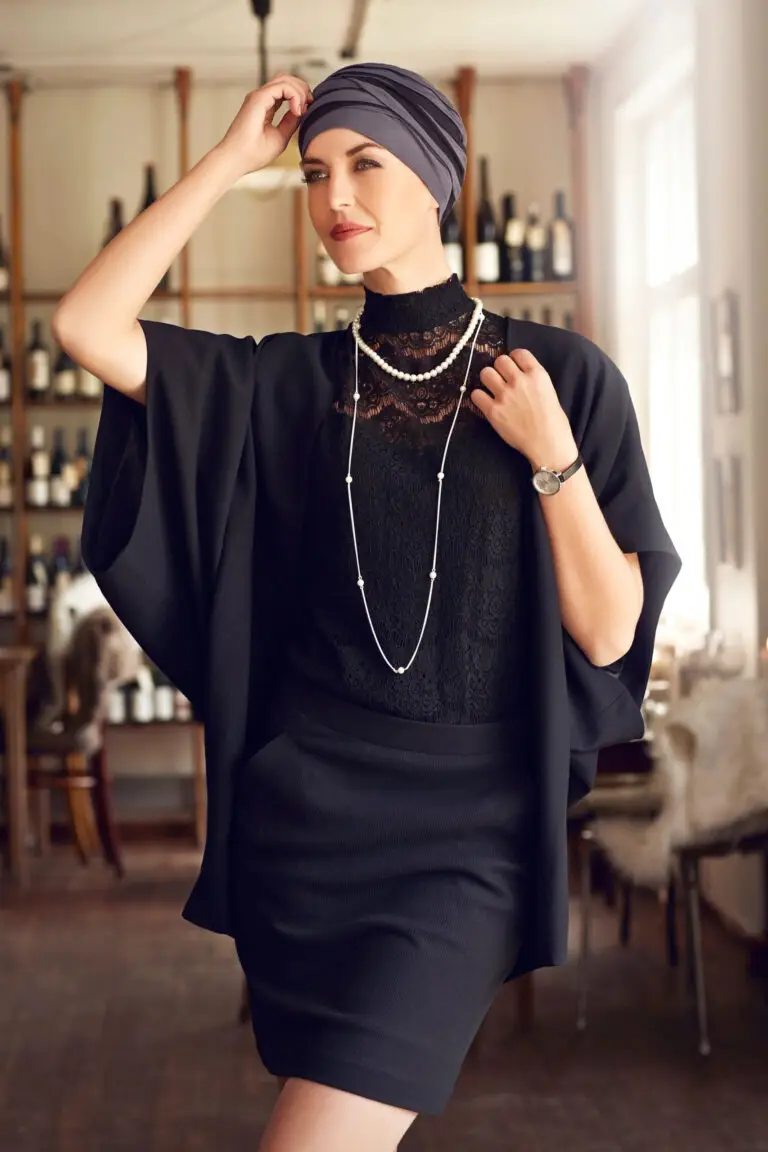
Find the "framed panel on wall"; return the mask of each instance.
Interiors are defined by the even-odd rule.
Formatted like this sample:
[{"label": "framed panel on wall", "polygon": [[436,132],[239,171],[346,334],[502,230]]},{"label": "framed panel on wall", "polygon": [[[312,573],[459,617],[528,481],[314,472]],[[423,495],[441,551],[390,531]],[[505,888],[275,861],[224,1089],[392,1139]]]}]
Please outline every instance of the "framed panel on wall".
[{"label": "framed panel on wall", "polygon": [[742,407],[742,399],[739,356],[738,301],[736,293],[731,290],[725,290],[712,301],[712,346],[715,408],[718,415],[738,414]]}]

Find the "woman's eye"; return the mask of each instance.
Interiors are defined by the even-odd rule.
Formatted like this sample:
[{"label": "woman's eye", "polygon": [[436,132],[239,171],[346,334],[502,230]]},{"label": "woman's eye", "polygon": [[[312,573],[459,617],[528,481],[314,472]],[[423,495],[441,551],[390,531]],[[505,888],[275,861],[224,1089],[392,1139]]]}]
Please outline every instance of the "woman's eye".
[{"label": "woman's eye", "polygon": [[310,184],[316,182],[318,178],[324,174],[319,170],[313,170],[305,173],[302,179],[304,184]]},{"label": "woman's eye", "polygon": [[381,166],[373,160],[369,158],[361,158],[358,162],[356,166],[359,169],[376,168]]}]

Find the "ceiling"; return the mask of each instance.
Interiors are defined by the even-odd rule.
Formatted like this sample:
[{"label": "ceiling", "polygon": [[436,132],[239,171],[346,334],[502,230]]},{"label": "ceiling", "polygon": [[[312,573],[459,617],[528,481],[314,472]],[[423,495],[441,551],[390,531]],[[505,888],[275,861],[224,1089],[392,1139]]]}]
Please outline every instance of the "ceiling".
[{"label": "ceiling", "polygon": [[[365,13],[356,59],[385,60],[439,78],[452,74],[459,65],[473,64],[485,77],[560,72],[572,64],[598,61],[638,15],[656,0],[273,0],[268,30],[269,71],[298,70],[312,82],[341,64],[340,49],[354,25],[355,13]],[[177,65],[190,66],[199,81],[257,80],[257,23],[248,0],[63,0],[0,0],[0,65],[43,82],[167,79]]]}]

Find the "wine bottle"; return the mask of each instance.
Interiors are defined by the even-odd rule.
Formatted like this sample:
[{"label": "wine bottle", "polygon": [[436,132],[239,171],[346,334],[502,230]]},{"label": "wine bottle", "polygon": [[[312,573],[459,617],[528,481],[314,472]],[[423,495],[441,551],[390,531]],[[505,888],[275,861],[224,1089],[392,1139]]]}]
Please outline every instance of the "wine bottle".
[{"label": "wine bottle", "polygon": [[313,310],[313,321],[314,327],[313,329],[315,333],[321,333],[327,331],[327,308],[324,300],[314,301]]},{"label": "wine bottle", "polygon": [[445,257],[451,273],[457,276],[461,282],[464,278],[464,260],[461,227],[455,205],[453,205],[441,224],[441,235]]},{"label": "wine bottle", "polygon": [[520,283],[525,280],[525,262],[524,253],[525,231],[525,222],[517,215],[515,194],[509,193],[503,197],[503,217],[501,251],[501,278],[506,282]]},{"label": "wine bottle", "polygon": [[3,239],[2,217],[0,217],[0,294],[7,292],[10,286],[10,271],[8,254]]},{"label": "wine bottle", "polygon": [[12,446],[12,428],[10,424],[5,424],[0,427],[0,509],[7,510],[12,509],[14,504],[14,492]]},{"label": "wine bottle", "polygon": [[50,503],[57,507],[69,507],[72,502],[72,469],[68,460],[64,444],[64,432],[62,428],[56,428],[53,437],[53,447],[51,455],[50,482]]},{"label": "wine bottle", "polygon": [[123,204],[121,199],[117,198],[112,198],[109,203],[110,209],[108,222],[104,240],[103,239],[102,248],[106,247],[119,233],[124,228],[123,217]]},{"label": "wine bottle", "polygon": [[45,429],[40,425],[33,425],[30,432],[30,449],[26,463],[26,498],[29,505],[35,507],[47,507],[50,501],[50,459],[48,451],[45,445]]},{"label": "wine bottle", "polygon": [[88,436],[86,428],[79,428],[77,435],[76,449],[73,462],[74,466],[72,501],[76,506],[84,506],[86,502],[91,465],[91,455],[88,445]]},{"label": "wine bottle", "polygon": [[332,287],[341,284],[341,274],[339,269],[331,258],[321,240],[318,239],[316,250],[316,269],[317,281],[320,285]]},{"label": "wine bottle", "polygon": [[34,400],[43,399],[48,396],[50,387],[51,367],[51,360],[49,348],[42,335],[42,323],[39,319],[33,321],[31,339],[27,349],[27,380],[29,399]]},{"label": "wine bottle", "polygon": [[63,592],[70,583],[72,576],[72,567],[70,553],[70,542],[66,536],[59,536],[54,539],[50,564],[50,587],[52,592],[57,594]]},{"label": "wine bottle", "polygon": [[[137,213],[139,215],[157,201],[156,191],[155,168],[153,163],[145,163],[144,168],[144,190],[141,204]],[[165,292],[170,291],[170,269],[167,269],[158,285],[157,290]]]},{"label": "wine bottle", "polygon": [[530,308],[524,308],[521,312],[521,320],[529,323],[532,319],[532,314]]},{"label": "wine bottle", "polygon": [[175,690],[168,677],[153,665],[152,672],[154,687],[154,715],[156,720],[166,722],[172,721],[174,717],[174,702]]},{"label": "wine bottle", "polygon": [[565,195],[563,191],[556,191],[555,196],[555,213],[549,227],[549,257],[550,275],[553,280],[560,281],[572,280],[575,276],[575,258],[574,229],[572,221],[566,217],[565,208]]},{"label": "wine bottle", "polygon": [[77,392],[78,374],[78,368],[75,362],[65,349],[61,347],[55,363],[53,373],[53,393],[56,398],[64,400],[74,398]]},{"label": "wine bottle", "polygon": [[5,617],[13,615],[15,608],[13,581],[12,561],[9,543],[7,537],[3,536],[0,540],[0,616]]},{"label": "wine bottle", "polygon": [[45,613],[48,603],[49,581],[48,569],[43,554],[43,544],[42,537],[38,534],[34,534],[30,537],[25,579],[25,599],[27,611],[30,615],[39,615]]},{"label": "wine bottle", "polygon": [[547,232],[540,218],[540,210],[538,204],[534,202],[529,207],[525,231],[524,253],[525,267],[525,279],[529,282],[542,282],[546,280],[547,274]]},{"label": "wine bottle", "polygon": [[338,306],[335,311],[335,330],[345,330],[349,325],[349,310],[343,306]]},{"label": "wine bottle", "polygon": [[475,259],[475,274],[478,282],[494,283],[499,281],[499,238],[493,209],[490,198],[488,157],[480,157],[480,196],[477,211],[477,217]]},{"label": "wine bottle", "polygon": [[11,399],[12,379],[12,366],[9,352],[5,348],[4,330],[0,326],[0,404],[5,404],[9,403]]},{"label": "wine bottle", "polygon": [[552,325],[553,321],[553,315],[552,308],[548,306],[544,306],[542,309],[542,318],[541,322],[545,325]]},{"label": "wine bottle", "polygon": [[566,311],[563,315],[563,328],[570,331],[574,331],[574,317],[572,311]]}]

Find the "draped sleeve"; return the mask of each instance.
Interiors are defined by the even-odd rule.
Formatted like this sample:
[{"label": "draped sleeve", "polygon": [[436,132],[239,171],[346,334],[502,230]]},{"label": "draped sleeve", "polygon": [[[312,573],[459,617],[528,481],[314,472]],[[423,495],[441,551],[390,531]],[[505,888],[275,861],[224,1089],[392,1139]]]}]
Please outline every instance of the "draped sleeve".
[{"label": "draped sleeve", "polygon": [[147,346],[146,406],[105,385],[83,524],[82,556],[106,598],[149,657],[191,701],[198,715],[203,715],[210,603],[243,453],[249,441],[257,348],[256,341],[142,320]]},{"label": "draped sleeve", "polygon": [[667,531],[656,499],[627,382],[615,364],[593,343],[581,338],[578,371],[564,371],[565,387],[560,399],[569,416],[596,498],[617,544],[625,554],[638,553],[643,578],[644,601],[631,646],[621,659],[607,668],[595,668],[564,629],[566,669],[571,706],[572,749],[591,752],[608,745],[642,737],[644,728],[640,710],[647,688],[659,620],[667,596],[679,572],[682,562]]}]

